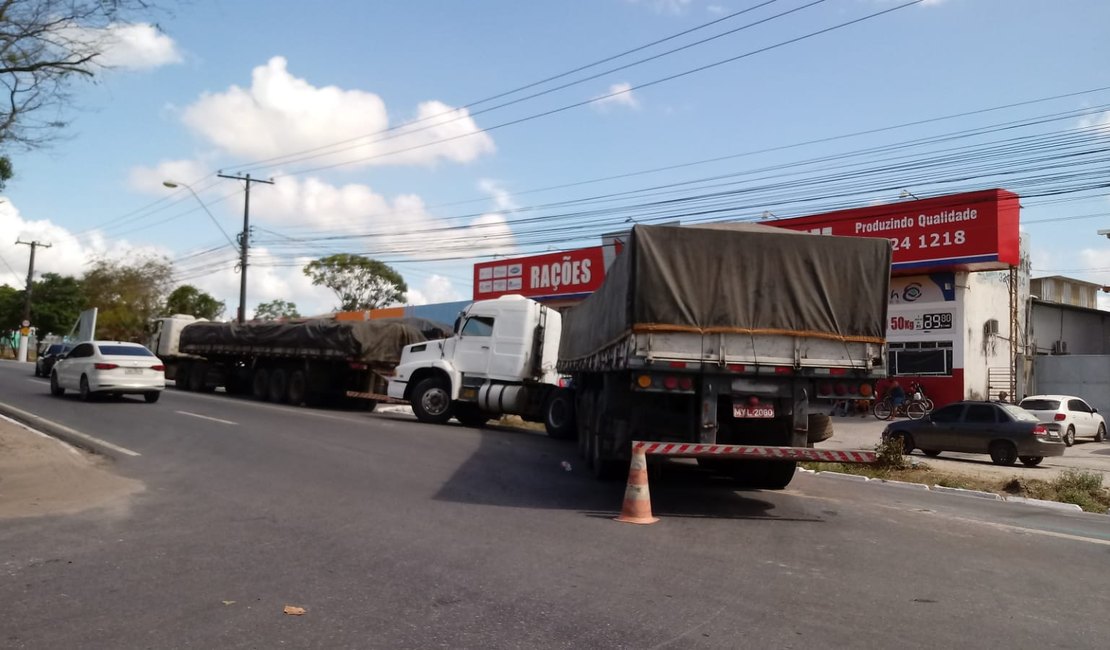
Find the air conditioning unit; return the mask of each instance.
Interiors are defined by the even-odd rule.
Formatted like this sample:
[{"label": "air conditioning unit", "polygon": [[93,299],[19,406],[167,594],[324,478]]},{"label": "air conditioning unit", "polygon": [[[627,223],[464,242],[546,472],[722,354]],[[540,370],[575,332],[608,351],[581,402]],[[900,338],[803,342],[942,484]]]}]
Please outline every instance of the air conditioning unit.
[{"label": "air conditioning unit", "polygon": [[999,334],[999,323],[997,319],[988,319],[984,324],[984,334],[988,336],[995,335]]}]

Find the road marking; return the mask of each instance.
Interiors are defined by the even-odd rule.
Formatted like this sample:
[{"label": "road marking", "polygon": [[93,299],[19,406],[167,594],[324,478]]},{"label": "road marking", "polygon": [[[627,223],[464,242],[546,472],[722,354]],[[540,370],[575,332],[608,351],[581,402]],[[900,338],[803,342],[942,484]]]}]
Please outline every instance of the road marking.
[{"label": "road marking", "polygon": [[207,420],[230,425],[237,425],[237,423],[232,421],[222,419],[200,414],[177,410],[176,413],[183,415]]},{"label": "road marking", "polygon": [[112,450],[125,455],[135,457],[141,456],[140,453],[65,426],[30,412],[22,410],[7,404],[0,403],[0,407],[22,419],[43,423],[49,427],[62,431],[71,436]]}]

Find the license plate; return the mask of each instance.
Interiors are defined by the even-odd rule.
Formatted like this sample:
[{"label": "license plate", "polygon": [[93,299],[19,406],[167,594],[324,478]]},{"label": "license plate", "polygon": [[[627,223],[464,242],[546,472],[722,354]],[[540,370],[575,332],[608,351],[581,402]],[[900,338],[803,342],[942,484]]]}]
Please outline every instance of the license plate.
[{"label": "license plate", "polygon": [[142,374],[142,369],[140,368],[125,368],[125,374],[137,375]]},{"label": "license plate", "polygon": [[774,406],[757,406],[733,405],[733,412],[734,418],[763,419],[771,419],[775,417]]}]

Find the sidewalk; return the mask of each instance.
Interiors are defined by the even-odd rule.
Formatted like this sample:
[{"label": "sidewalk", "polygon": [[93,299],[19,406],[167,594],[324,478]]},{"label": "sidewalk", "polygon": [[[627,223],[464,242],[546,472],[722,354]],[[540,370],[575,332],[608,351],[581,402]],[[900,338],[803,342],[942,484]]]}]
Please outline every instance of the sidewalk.
[{"label": "sidewalk", "polygon": [[30,430],[6,418],[0,418],[0,519],[77,513],[94,508],[111,508],[118,512],[124,511],[129,502],[129,497],[143,489],[142,483],[119,476],[111,471],[109,461],[77,449],[56,439]]},{"label": "sidewalk", "polygon": [[[911,458],[939,470],[980,478],[1007,478],[1015,476],[1048,480],[1068,469],[1099,472],[1103,475],[1103,485],[1110,487],[1110,442],[1096,443],[1088,439],[1077,440],[1076,444],[1066,450],[1064,456],[1046,458],[1041,466],[1034,468],[1027,468],[1019,464],[1007,467],[994,465],[986,454],[963,454],[952,452],[943,452],[938,458],[927,458],[918,451],[913,452]],[[818,448],[837,449],[872,449],[879,443],[882,431],[888,423],[868,414],[866,417],[833,417],[834,436],[830,439],[818,444]]]}]

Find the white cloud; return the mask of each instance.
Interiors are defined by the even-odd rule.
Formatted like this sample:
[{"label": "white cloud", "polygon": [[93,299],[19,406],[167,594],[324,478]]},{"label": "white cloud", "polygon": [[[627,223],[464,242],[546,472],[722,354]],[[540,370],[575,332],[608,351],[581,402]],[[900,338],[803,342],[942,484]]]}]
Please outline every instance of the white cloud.
[{"label": "white cloud", "polygon": [[1081,117],[1078,122],[1078,126],[1082,129],[1091,129],[1097,132],[1104,133],[1110,132],[1110,110],[1104,112],[1087,115]]},{"label": "white cloud", "polygon": [[726,14],[727,8],[721,5],[708,5],[706,8],[707,12],[713,15],[721,15]]},{"label": "white cloud", "polygon": [[693,0],[626,0],[631,4],[642,4],[650,7],[659,14],[682,15],[691,5]]},{"label": "white cloud", "polygon": [[[515,253],[515,238],[502,213],[491,212],[465,222],[441,219],[430,214],[421,198],[411,194],[395,196],[392,200],[374,192],[370,187],[361,184],[333,185],[318,178],[277,177],[274,185],[252,194],[252,219],[259,223],[268,223],[277,227],[295,227],[354,235],[370,235],[364,238],[343,241],[342,245],[354,252],[366,251],[372,256],[387,255],[418,259],[460,255],[472,256]],[[511,201],[506,192],[499,200]]]},{"label": "white cloud", "polygon": [[621,82],[610,86],[606,93],[595,98],[593,105],[597,110],[604,111],[614,107],[620,107],[634,109],[640,109],[640,104],[638,98],[633,94],[632,87],[629,82]]},{"label": "white cloud", "polygon": [[292,76],[283,57],[273,57],[267,64],[253,69],[251,88],[231,87],[221,93],[206,93],[183,111],[182,117],[187,126],[229,154],[255,159],[266,159],[326,147],[327,154],[300,163],[309,167],[348,163],[352,166],[399,164],[418,165],[445,160],[466,163],[495,150],[492,138],[480,129],[465,109],[456,109],[436,100],[419,103],[414,119],[385,134],[380,133],[391,126],[385,102],[378,95],[360,90],[345,90],[334,86],[316,87],[303,79]]},{"label": "white cloud", "polygon": [[148,245],[135,245],[125,240],[107,238],[95,231],[78,238],[66,229],[47,220],[32,221],[25,219],[7,197],[0,197],[0,230],[11,236],[0,243],[0,283],[19,288],[25,287],[30,250],[28,246],[14,244],[16,239],[27,242],[38,241],[50,246],[37,248],[35,263],[35,278],[48,273],[80,277],[86,272],[88,263],[98,258],[119,259],[133,258],[139,255],[170,255],[170,251],[160,247]]},{"label": "white cloud", "polygon": [[[180,183],[191,184],[209,175],[208,167],[198,160],[163,160],[153,167],[138,166],[131,169],[129,173],[128,184],[131,189],[148,194],[161,195],[167,195],[171,191],[162,184],[166,181]],[[194,190],[198,189],[193,185]]]},{"label": "white cloud", "polygon": [[456,289],[450,279],[434,273],[424,281],[418,289],[411,285],[407,294],[407,305],[420,305],[459,301],[467,297]]},{"label": "white cloud", "polygon": [[61,30],[60,34],[78,51],[100,52],[93,61],[97,65],[124,69],[147,70],[170,64],[180,63],[183,59],[174,40],[154,26],[146,23],[114,23],[102,28],[72,28]]}]

